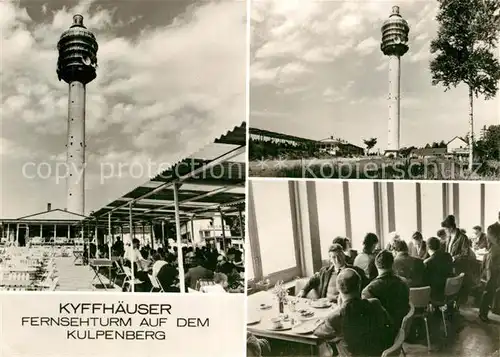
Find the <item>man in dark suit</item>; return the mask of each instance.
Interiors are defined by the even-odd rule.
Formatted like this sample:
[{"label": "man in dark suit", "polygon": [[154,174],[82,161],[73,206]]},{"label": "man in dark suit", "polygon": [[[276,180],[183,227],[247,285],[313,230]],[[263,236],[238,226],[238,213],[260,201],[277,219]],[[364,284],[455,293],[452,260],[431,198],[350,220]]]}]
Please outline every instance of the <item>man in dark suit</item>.
[{"label": "man in dark suit", "polygon": [[470,242],[467,236],[457,227],[455,217],[449,214],[441,224],[442,228],[444,228],[448,238],[446,250],[452,257],[454,262],[462,258],[468,258],[469,254]]},{"label": "man in dark suit", "polygon": [[490,306],[494,300],[497,290],[500,286],[500,224],[493,224],[487,228],[487,236],[490,247],[488,253],[485,257],[483,263],[484,290],[482,296],[480,305],[479,314],[480,319],[485,322],[489,321],[488,316]]},{"label": "man in dark suit", "polygon": [[396,254],[394,258],[394,262],[393,267],[394,273],[400,277],[404,278],[409,287],[419,287],[423,285],[424,275],[424,264],[422,260],[413,256],[409,256],[408,247],[405,241],[400,240],[394,242],[394,250]]},{"label": "man in dark suit", "polygon": [[424,261],[425,268],[424,273],[424,278],[425,284],[431,286],[431,299],[435,301],[442,301],[444,298],[444,291],[447,278],[452,277],[453,275],[453,262],[450,254],[440,249],[441,243],[439,239],[435,237],[432,237],[427,240],[427,246],[430,257]]},{"label": "man in dark suit", "polygon": [[428,255],[426,243],[423,239],[423,237],[421,233],[417,231],[412,236],[412,240],[408,245],[408,251],[409,255],[423,260],[429,257],[428,256]]},{"label": "man in dark suit", "polygon": [[389,315],[377,299],[361,300],[360,293],[361,277],[352,269],[347,268],[341,271],[338,276],[336,283],[341,297],[342,303],[328,315],[313,333],[320,339],[334,342],[339,356],[380,356],[384,350],[390,347],[394,340],[394,329]]},{"label": "man in dark suit", "polygon": [[337,244],[332,244],[329,249],[330,265],[322,268],[322,269],[311,277],[302,290],[298,292],[297,297],[306,297],[311,290],[315,290],[319,298],[325,298],[336,302],[339,294],[339,292],[336,286],[337,275],[345,268],[352,268],[359,274],[362,280],[362,287],[366,286],[367,282],[367,279],[363,271],[346,263],[346,259],[341,245]]},{"label": "man in dark suit", "polygon": [[409,310],[409,287],[403,280],[394,273],[393,269],[394,257],[392,253],[386,250],[382,250],[375,258],[375,263],[379,274],[362,292],[362,298],[367,299],[375,298],[379,300],[384,308],[386,309],[392,319],[395,332],[401,327],[402,320]]}]

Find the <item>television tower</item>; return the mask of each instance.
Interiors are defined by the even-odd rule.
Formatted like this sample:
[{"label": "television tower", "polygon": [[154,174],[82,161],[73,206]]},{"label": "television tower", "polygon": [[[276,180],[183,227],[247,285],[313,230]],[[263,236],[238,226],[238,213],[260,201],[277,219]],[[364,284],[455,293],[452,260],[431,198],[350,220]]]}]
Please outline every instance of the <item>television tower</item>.
[{"label": "television tower", "polygon": [[96,79],[97,56],[98,45],[94,34],[83,25],[83,16],[78,14],[73,16],[73,23],[69,29],[63,32],[57,45],[59,55],[57,65],[57,73],[59,80],[63,80],[68,83],[69,93],[68,103],[67,156],[66,161],[67,167],[66,188],[67,210],[84,216],[85,210],[85,111],[86,84]]},{"label": "television tower", "polygon": [[393,6],[392,13],[389,17],[383,24],[381,30],[382,34],[381,49],[385,56],[389,56],[389,93],[388,97],[389,107],[388,134],[388,143],[387,152],[397,152],[400,148],[400,78],[401,74],[400,59],[409,49],[408,43],[409,27],[407,22],[399,13],[399,6]]}]

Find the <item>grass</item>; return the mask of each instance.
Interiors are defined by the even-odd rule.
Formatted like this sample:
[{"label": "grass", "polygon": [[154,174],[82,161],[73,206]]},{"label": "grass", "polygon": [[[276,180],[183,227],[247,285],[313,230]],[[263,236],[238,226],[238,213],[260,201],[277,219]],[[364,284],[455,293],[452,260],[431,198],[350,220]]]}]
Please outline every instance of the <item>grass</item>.
[{"label": "grass", "polygon": [[356,160],[348,159],[318,160],[286,160],[283,165],[273,164],[273,161],[266,162],[268,166],[263,168],[254,162],[250,163],[249,171],[250,176],[259,177],[315,178],[320,179],[391,179],[416,180],[500,180],[500,163],[490,162],[479,164],[474,167],[474,172],[470,173],[466,163],[443,159],[417,159],[407,160],[382,158]]}]

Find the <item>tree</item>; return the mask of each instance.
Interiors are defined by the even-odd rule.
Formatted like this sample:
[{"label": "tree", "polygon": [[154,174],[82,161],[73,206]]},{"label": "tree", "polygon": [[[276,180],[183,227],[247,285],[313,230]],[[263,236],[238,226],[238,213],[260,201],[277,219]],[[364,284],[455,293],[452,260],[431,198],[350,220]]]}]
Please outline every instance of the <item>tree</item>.
[{"label": "tree", "polygon": [[437,142],[433,142],[431,147],[434,148],[439,148],[439,143]]},{"label": "tree", "polygon": [[447,148],[447,145],[444,141],[443,139],[438,145],[439,148]]},{"label": "tree", "polygon": [[430,64],[433,85],[441,84],[445,87],[445,91],[456,87],[460,84],[464,84],[468,87],[469,103],[469,169],[472,171],[474,139],[473,104],[474,97],[481,95],[486,99],[494,98],[498,90],[498,82],[500,78],[500,63],[495,54],[500,33],[500,2],[496,0],[438,0],[440,4],[437,19],[439,26],[437,37],[431,43],[431,53],[435,55]]},{"label": "tree", "polygon": [[376,138],[372,138],[368,139],[364,139],[363,141],[366,146],[367,154],[368,155],[370,150],[377,144],[378,139]]},{"label": "tree", "polygon": [[492,160],[500,160],[500,125],[492,125],[486,130],[482,141],[484,144],[484,149],[486,158]]}]

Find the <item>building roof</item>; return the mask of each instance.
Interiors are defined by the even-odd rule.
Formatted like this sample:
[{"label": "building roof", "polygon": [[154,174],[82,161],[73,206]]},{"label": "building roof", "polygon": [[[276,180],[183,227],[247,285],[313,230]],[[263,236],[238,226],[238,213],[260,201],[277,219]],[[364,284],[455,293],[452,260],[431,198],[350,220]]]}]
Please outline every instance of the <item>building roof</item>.
[{"label": "building roof", "polygon": [[271,131],[254,128],[249,128],[249,134],[254,135],[259,135],[266,136],[278,139],[293,141],[298,142],[311,143],[318,142],[315,140],[309,139],[280,133]]},{"label": "building roof", "polygon": [[244,210],[245,205],[246,147],[246,124],[242,123],[207,145],[203,149],[173,165],[148,181],[92,213],[87,220],[94,223],[97,219],[99,225],[108,226],[108,214],[111,214],[111,224],[129,225],[129,207],[132,203],[133,223],[143,223],[157,221],[175,221],[174,185],[178,185],[178,197],[181,222],[186,222],[193,218],[211,218],[221,210],[225,215],[233,215]]},{"label": "building roof", "polygon": [[459,136],[456,136],[454,137],[445,144],[447,145],[453,141],[458,138],[458,139],[462,141],[466,144],[468,145],[468,140],[465,140],[467,139]]},{"label": "building roof", "polygon": [[59,223],[74,224],[83,220],[88,217],[82,215],[65,210],[59,209],[53,209],[25,216],[15,219],[3,219],[2,222],[5,223]]},{"label": "building roof", "polygon": [[421,155],[431,155],[429,156],[436,155],[442,155],[447,153],[447,149],[445,148],[421,148],[417,149],[413,149],[411,152],[412,154]]}]

